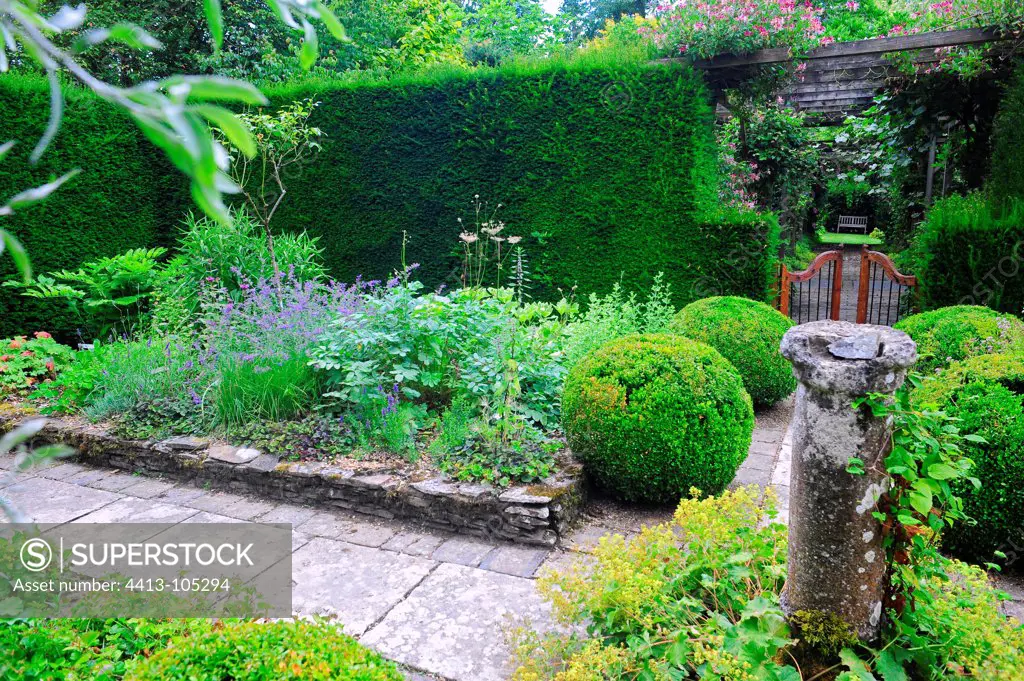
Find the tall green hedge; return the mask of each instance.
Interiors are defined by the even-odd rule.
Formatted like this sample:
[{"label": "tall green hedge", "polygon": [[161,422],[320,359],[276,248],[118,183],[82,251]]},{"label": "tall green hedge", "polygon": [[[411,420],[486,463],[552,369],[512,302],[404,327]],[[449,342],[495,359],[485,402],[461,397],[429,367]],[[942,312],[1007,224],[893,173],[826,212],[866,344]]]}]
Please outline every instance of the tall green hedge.
[{"label": "tall green hedge", "polygon": [[[421,263],[420,277],[433,286],[458,271],[458,218],[470,220],[474,195],[502,207],[498,214],[510,234],[523,236],[536,295],[549,296],[577,285],[582,292],[604,292],[621,279],[632,289],[647,288],[656,272],[665,271],[680,303],[696,299],[695,288],[725,287],[725,292],[764,298],[767,279],[766,245],[774,228],[770,221],[740,216],[700,217],[701,210],[714,206],[716,165],[712,111],[699,76],[686,67],[635,65],[612,67],[546,66],[544,70],[524,68],[375,85],[319,83],[287,87],[270,93],[276,103],[308,97],[320,102],[311,122],[326,132],[323,149],[314,161],[288,179],[288,195],[276,219],[279,228],[306,229],[321,236],[329,269],[339,278],[386,275],[398,265],[404,231],[408,234],[407,261]],[[739,263],[740,271],[723,266],[726,253]]]},{"label": "tall green hedge", "polygon": [[1022,63],[1009,87],[1001,105],[996,121],[993,134],[993,158],[989,187],[998,205],[1014,198],[1024,200],[1024,63]]},{"label": "tall green hedge", "polygon": [[[647,288],[658,271],[665,272],[680,305],[713,294],[766,298],[779,234],[774,218],[717,209],[717,163],[713,132],[713,113],[700,76],[688,67],[624,63],[608,59],[572,62],[553,60],[483,72],[450,71],[383,83],[312,82],[275,88],[268,93],[275,104],[311,97],[319,103],[310,123],[324,130],[323,149],[308,161],[289,167],[284,179],[289,192],[275,218],[275,230],[306,230],[320,237],[328,269],[339,280],[385,277],[400,265],[404,233],[407,240],[406,261],[422,265],[417,275],[430,286],[455,282],[460,268],[458,217],[470,222],[474,196],[502,206],[497,216],[507,224],[505,235],[523,236],[534,297],[550,297],[576,286],[584,293],[607,291],[618,280],[634,291]],[[10,192],[80,165],[86,172],[43,205],[23,212],[9,223],[29,249],[38,272],[76,266],[85,260],[139,246],[168,243],[188,204],[182,180],[124,117],[85,93],[69,93],[67,117],[54,146],[37,169],[26,166],[26,153],[45,125],[46,91],[40,84],[6,76],[0,80],[0,126],[5,136],[24,140],[20,154],[0,165],[0,192]],[[28,302],[0,289],[0,331],[66,330]]]},{"label": "tall green hedge", "polygon": [[[77,167],[83,172],[44,202],[24,209],[3,220],[3,226],[15,234],[28,250],[36,273],[75,267],[88,260],[138,247],[168,244],[186,205],[181,177],[123,114],[92,95],[72,88],[65,93],[66,107],[63,123],[57,138],[36,166],[29,165],[28,157],[47,124],[49,94],[45,84],[36,79],[4,74],[0,79],[0,140],[17,140],[17,145],[0,163],[0,198],[5,199],[17,192],[41,184]],[[74,335],[75,320],[68,317],[64,303],[26,299],[8,289],[0,288],[0,337],[41,330]],[[0,258],[0,280],[15,276],[9,257]]]},{"label": "tall green hedge", "polygon": [[1005,209],[996,209],[982,193],[966,196],[952,196],[937,203],[931,208],[919,234],[916,249],[920,256],[914,272],[919,277],[922,308],[928,310],[957,305],[979,305],[1018,315],[1024,307],[1024,202],[1014,201],[1007,204]]}]

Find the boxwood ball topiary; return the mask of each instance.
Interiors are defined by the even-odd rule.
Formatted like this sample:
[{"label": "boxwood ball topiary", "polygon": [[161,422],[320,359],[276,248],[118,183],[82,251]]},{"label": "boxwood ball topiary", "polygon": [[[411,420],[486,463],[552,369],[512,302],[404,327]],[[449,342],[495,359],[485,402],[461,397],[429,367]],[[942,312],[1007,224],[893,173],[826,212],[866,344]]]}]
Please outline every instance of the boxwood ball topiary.
[{"label": "boxwood ball topiary", "polygon": [[962,433],[980,435],[986,442],[964,442],[963,451],[974,463],[972,475],[982,482],[979,490],[968,484],[960,485],[956,492],[963,498],[965,513],[976,521],[976,525],[960,524],[946,530],[943,538],[946,548],[969,561],[996,561],[995,552],[1001,549],[1010,560],[1024,558],[1018,547],[1024,547],[1024,412],[1024,354],[998,354],[974,357],[951,365],[937,377],[925,383],[912,394],[918,406],[936,406],[962,421],[958,424]]},{"label": "boxwood ball topiary", "polygon": [[742,378],[744,386],[751,396],[755,405],[762,406],[771,405],[791,394],[797,387],[790,363],[778,352],[782,338],[793,323],[789,318],[764,303],[741,297],[711,297],[691,303],[678,313],[668,330],[712,346],[734,365]]},{"label": "boxwood ball topiary", "polygon": [[735,368],[713,348],[675,334],[631,335],[611,342],[585,356],[569,373],[563,396],[563,420],[569,445],[597,486],[618,497],[629,501],[676,502],[693,486],[708,494],[717,494],[732,480],[749,449],[754,422],[752,403]]},{"label": "boxwood ball topiary", "polygon": [[214,627],[210,631],[172,639],[167,648],[160,650],[129,671],[124,681],[289,681],[402,681],[403,677],[394,665],[342,633],[340,627],[303,621],[283,622],[269,623],[252,622]]},{"label": "boxwood ball topiary", "polygon": [[984,354],[1016,352],[1024,350],[1024,323],[1014,316],[1000,313],[989,308],[977,306],[952,306],[908,317],[895,325],[896,329],[904,331],[917,343],[920,359],[917,365],[918,372],[929,373],[945,368],[952,362]]}]

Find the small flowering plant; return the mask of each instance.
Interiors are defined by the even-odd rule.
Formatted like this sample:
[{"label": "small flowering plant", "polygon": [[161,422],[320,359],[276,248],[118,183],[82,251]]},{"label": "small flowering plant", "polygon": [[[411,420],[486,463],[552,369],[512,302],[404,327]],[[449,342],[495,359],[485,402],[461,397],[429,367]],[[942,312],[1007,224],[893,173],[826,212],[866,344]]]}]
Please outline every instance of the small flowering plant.
[{"label": "small flowering plant", "polygon": [[[492,209],[476,194],[473,200],[473,223],[467,226],[461,218],[457,219],[460,229],[459,241],[462,251],[463,261],[460,282],[463,287],[481,287],[493,284],[497,287],[502,287],[502,275],[506,269],[506,262],[513,253],[519,249],[518,245],[523,237],[506,233],[506,224],[498,218],[498,214],[503,205],[499,203]],[[510,278],[506,275],[506,284]]]},{"label": "small flowering plant", "polygon": [[75,353],[71,348],[57,343],[50,334],[44,331],[38,331],[30,338],[23,336],[0,340],[0,393],[22,392],[28,390],[41,383],[54,380],[60,372],[74,361]]},{"label": "small flowering plant", "polygon": [[825,34],[821,18],[822,9],[809,0],[678,0],[659,5],[654,12],[660,22],[656,29],[645,29],[658,44],[677,53],[705,59],[724,54],[747,54],[761,49],[777,47],[789,47],[796,53],[805,52],[832,41]]}]

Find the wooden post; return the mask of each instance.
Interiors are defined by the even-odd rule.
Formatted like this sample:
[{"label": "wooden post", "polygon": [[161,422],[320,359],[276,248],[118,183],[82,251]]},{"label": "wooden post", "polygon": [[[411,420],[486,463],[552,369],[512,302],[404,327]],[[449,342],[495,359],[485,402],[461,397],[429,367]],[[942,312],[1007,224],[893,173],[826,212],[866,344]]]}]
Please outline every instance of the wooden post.
[{"label": "wooden post", "polygon": [[785,264],[781,263],[781,273],[779,287],[779,311],[788,318],[790,311],[790,283],[788,277],[789,272]]},{"label": "wooden post", "polygon": [[833,282],[830,319],[834,321],[839,321],[841,314],[842,282],[843,284],[843,258],[841,251],[840,256],[835,260],[836,264]]},{"label": "wooden post", "polygon": [[868,245],[863,245],[861,253],[861,259],[856,324],[864,324],[867,320],[867,311],[869,289],[871,285],[870,278],[870,259],[868,254],[869,250]]},{"label": "wooden post", "polygon": [[925,197],[924,201],[926,206],[931,206],[934,190],[935,163],[937,152],[937,140],[935,135],[932,135],[929,151],[926,179],[926,184]]}]

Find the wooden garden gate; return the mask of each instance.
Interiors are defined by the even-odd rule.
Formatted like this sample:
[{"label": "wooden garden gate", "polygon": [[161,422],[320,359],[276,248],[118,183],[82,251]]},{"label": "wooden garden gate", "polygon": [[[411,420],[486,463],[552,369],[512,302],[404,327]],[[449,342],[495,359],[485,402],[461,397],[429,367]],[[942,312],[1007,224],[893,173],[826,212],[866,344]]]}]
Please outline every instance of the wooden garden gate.
[{"label": "wooden garden gate", "polygon": [[781,267],[777,300],[779,310],[798,324],[829,319],[890,326],[914,310],[917,278],[899,273],[887,255],[864,248],[859,251],[832,250],[818,255],[805,271],[791,273],[785,266]]}]

